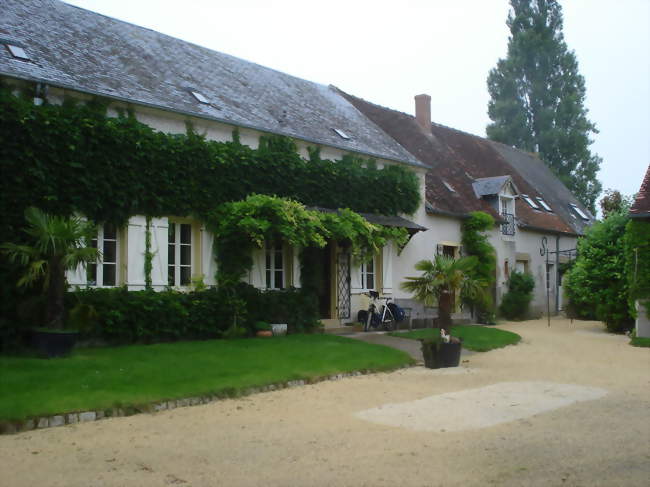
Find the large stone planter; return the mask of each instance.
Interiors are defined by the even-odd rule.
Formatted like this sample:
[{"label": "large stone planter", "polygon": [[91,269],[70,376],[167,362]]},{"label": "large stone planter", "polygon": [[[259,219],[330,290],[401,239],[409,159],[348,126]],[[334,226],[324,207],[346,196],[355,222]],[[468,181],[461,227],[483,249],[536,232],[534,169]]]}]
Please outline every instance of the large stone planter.
[{"label": "large stone planter", "polygon": [[439,368],[454,367],[458,366],[460,362],[460,358],[462,347],[462,343],[437,343],[430,340],[421,340],[423,357],[425,363],[425,367],[435,369]]},{"label": "large stone planter", "polygon": [[37,329],[33,331],[33,344],[39,352],[41,356],[48,358],[53,358],[66,356],[70,353],[76,342],[79,333],[75,330],[55,330]]}]

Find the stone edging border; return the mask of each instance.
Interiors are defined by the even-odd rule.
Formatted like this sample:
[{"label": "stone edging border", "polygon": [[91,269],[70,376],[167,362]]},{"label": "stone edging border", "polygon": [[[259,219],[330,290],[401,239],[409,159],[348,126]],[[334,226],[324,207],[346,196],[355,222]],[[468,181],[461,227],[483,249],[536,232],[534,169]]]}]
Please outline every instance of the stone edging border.
[{"label": "stone edging border", "polygon": [[0,421],[0,435],[19,433],[34,430],[95,421],[112,417],[124,417],[142,413],[152,413],[184,407],[206,404],[227,399],[232,399],[260,393],[313,384],[326,381],[336,381],[344,378],[379,373],[386,373],[417,366],[417,364],[408,364],[391,369],[382,371],[370,370],[364,370],[319,377],[313,379],[288,381],[270,385],[230,391],[225,391],[221,393],[166,401],[156,402],[143,405],[118,407],[92,411],[77,412],[47,416],[41,416],[21,421]]}]

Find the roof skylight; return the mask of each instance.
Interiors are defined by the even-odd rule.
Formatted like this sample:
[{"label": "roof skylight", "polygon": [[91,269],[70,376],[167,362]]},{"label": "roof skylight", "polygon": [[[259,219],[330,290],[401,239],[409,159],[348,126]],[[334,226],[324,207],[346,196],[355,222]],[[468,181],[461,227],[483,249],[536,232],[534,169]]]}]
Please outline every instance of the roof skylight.
[{"label": "roof skylight", "polygon": [[538,197],[536,198],[539,203],[546,211],[551,212],[553,211],[549,205],[540,197]]},{"label": "roof skylight", "polygon": [[443,185],[451,192],[456,192],[455,190],[450,184],[443,180]]},{"label": "roof skylight", "polygon": [[195,99],[201,103],[206,104],[210,104],[210,101],[201,93],[197,91],[190,91],[190,92],[194,97]]},{"label": "roof skylight", "polygon": [[572,210],[581,218],[586,221],[589,221],[590,219],[578,206],[572,203],[568,204]]},{"label": "roof skylight", "polygon": [[331,129],[338,135],[342,138],[346,140],[350,140],[350,138],[343,130],[335,128]]},{"label": "roof skylight", "polygon": [[7,48],[13,57],[17,59],[26,60],[30,60],[29,56],[27,54],[23,48],[15,45],[9,44],[5,44]]},{"label": "roof skylight", "polygon": [[527,195],[525,194],[521,194],[521,196],[531,208],[535,209],[539,209],[538,205]]}]

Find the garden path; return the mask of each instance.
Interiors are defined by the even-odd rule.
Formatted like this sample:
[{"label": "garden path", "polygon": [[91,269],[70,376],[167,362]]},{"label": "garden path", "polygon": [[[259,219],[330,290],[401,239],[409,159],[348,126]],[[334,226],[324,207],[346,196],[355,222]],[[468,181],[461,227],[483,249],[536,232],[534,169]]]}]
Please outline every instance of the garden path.
[{"label": "garden path", "polygon": [[[508,324],[499,327],[522,335],[521,344],[470,356],[461,368],[432,370],[417,367],[270,392],[193,407],[0,436],[0,486],[136,486],[149,485],[216,486],[418,486],[642,486],[650,477],[650,350],[630,347],[624,337],[604,338],[593,332],[602,324],[555,319],[549,329],[544,320]],[[361,412],[390,408],[396,404],[409,404],[412,411],[402,413],[402,425],[360,417]],[[535,398],[522,407],[511,401],[513,390],[504,384],[543,384],[543,388],[528,389]],[[417,415],[441,418],[436,428],[407,417],[422,406]],[[538,400],[552,394],[556,405],[541,409]],[[518,416],[502,418],[502,412],[509,408],[517,409]],[[479,396],[467,396],[467,391],[478,391]]]}]

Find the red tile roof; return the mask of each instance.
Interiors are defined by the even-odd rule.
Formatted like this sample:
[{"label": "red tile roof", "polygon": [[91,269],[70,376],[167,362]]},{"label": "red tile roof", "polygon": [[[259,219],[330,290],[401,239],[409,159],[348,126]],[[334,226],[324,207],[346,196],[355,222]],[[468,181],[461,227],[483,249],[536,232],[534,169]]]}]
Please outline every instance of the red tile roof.
[{"label": "red tile roof", "polygon": [[650,165],[649,165],[639,191],[633,204],[630,210],[630,216],[633,218],[650,218]]},{"label": "red tile roof", "polygon": [[[418,124],[413,116],[377,105],[341,92],[358,109],[420,160],[430,167],[426,177],[426,199],[429,212],[461,217],[472,211],[484,211],[499,219],[498,210],[490,204],[488,198],[478,198],[472,186],[477,179],[509,176],[521,194],[543,198],[554,212],[533,209],[519,197],[516,201],[516,215],[520,226],[563,233],[581,234],[586,223],[570,211],[568,204],[572,203],[584,208],[539,158],[534,155],[476,136],[435,123],[431,124],[431,133],[427,134]],[[447,186],[451,186],[455,191],[450,191]]]}]

